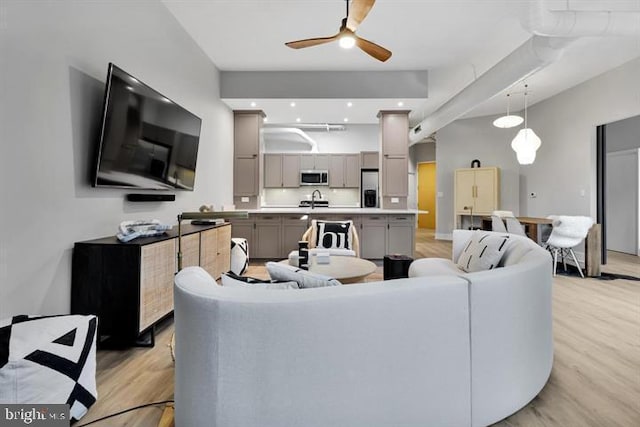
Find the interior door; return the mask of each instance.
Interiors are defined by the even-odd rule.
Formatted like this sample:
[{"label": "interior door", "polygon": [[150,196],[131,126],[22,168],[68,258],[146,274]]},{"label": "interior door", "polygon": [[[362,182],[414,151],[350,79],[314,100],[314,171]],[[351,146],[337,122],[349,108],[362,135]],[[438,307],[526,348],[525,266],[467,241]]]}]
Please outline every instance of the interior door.
[{"label": "interior door", "polygon": [[611,153],[607,153],[607,178],[606,182],[607,202],[606,210],[607,220],[607,249],[634,255],[638,255],[639,213],[638,208],[639,184],[638,158],[640,150],[635,149]]},{"label": "interior door", "polygon": [[427,214],[418,214],[418,228],[435,229],[436,227],[436,221],[435,217],[436,207],[436,162],[430,162],[426,163],[418,163],[418,209],[430,212]]}]

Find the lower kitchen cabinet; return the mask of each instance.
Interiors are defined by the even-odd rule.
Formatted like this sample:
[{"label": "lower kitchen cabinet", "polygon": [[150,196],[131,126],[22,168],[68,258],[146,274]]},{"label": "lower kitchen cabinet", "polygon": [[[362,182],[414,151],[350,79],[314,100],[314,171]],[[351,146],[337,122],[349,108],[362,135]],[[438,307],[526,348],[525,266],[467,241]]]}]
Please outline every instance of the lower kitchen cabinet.
[{"label": "lower kitchen cabinet", "polygon": [[370,259],[382,259],[386,253],[387,237],[387,219],[385,215],[367,215],[362,216],[359,236],[360,244],[360,257]]},{"label": "lower kitchen cabinet", "polygon": [[287,215],[282,217],[282,245],[280,254],[281,258],[286,258],[291,251],[298,249],[298,243],[308,228],[308,224],[307,220],[301,220],[301,214],[296,215]]},{"label": "lower kitchen cabinet", "polygon": [[282,239],[281,238],[281,229],[282,223],[279,215],[259,215],[255,221],[255,240],[254,244],[255,248],[255,258],[267,258],[269,259],[280,258],[281,254]]},{"label": "lower kitchen cabinet", "polygon": [[387,225],[387,254],[399,254],[413,256],[415,235],[415,215],[389,215]]}]

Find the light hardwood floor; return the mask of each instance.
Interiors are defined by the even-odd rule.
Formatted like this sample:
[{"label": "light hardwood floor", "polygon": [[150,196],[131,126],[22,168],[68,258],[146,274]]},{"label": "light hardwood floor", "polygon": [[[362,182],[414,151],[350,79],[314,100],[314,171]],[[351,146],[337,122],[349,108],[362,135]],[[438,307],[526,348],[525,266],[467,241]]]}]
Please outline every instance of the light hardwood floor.
[{"label": "light hardwood floor", "polygon": [[[553,298],[555,353],[553,369],[548,383],[539,395],[519,412],[496,424],[501,427],[514,426],[556,426],[631,427],[640,426],[640,282],[620,279],[607,281],[574,276],[558,275],[554,280]],[[98,383],[99,399],[79,425],[120,410],[145,403],[173,398],[173,366],[168,345],[173,331],[173,324],[169,321],[156,337],[156,346],[152,349],[131,349],[124,351],[98,351]],[[93,424],[97,426],[158,426],[166,405],[159,405]],[[416,257],[450,257],[451,242],[434,240],[432,232],[419,229],[416,240]],[[602,271],[640,277],[640,265],[638,257],[610,252],[608,263]],[[261,264],[250,265],[249,276],[268,277]],[[382,268],[378,267],[376,272],[367,277],[367,281],[382,280]],[[170,419],[173,412],[167,410]]]}]

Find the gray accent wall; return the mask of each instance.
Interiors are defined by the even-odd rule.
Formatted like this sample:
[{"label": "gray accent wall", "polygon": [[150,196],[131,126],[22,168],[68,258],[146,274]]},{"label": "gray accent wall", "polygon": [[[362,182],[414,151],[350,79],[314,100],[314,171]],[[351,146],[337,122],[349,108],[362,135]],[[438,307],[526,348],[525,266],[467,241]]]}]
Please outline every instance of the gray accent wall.
[{"label": "gray accent wall", "polygon": [[[535,163],[521,168],[520,211],[530,216],[546,216],[551,214],[586,215],[596,218],[596,126],[631,117],[640,114],[640,57],[533,106],[529,111],[529,122],[542,141]],[[538,196],[534,199],[527,196],[535,191]]]},{"label": "gray accent wall", "polygon": [[438,131],[436,135],[437,191],[443,195],[436,200],[437,212],[436,237],[446,239],[451,237],[452,230],[456,227],[454,223],[454,169],[470,167],[472,160],[478,159],[483,167],[494,166],[500,168],[500,194],[499,209],[504,210],[511,210],[518,216],[520,193],[519,179],[520,168],[517,162],[515,154],[510,145],[517,132],[517,128],[511,129],[501,129],[494,127],[492,123],[496,116],[484,117],[458,120]]},{"label": "gray accent wall", "polygon": [[[175,224],[178,212],[196,210],[204,203],[231,204],[233,116],[219,98],[219,72],[163,5],[157,1],[97,2],[10,2],[0,5],[0,140],[0,157],[2,174],[0,252],[0,318],[17,314],[64,314],[70,311],[71,256],[74,242],[115,234],[118,224],[124,220],[156,218],[164,222]],[[91,188],[89,179],[100,119],[108,62],[114,63],[203,119],[194,192],[176,192],[176,203],[131,203],[124,200],[125,190]]]}]

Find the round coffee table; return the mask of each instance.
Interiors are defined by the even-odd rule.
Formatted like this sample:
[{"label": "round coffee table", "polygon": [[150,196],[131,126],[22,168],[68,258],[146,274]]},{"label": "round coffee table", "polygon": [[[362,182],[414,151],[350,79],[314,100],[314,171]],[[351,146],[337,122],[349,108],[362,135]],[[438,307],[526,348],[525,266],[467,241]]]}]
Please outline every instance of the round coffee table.
[{"label": "round coffee table", "polygon": [[[317,256],[310,256],[310,262],[309,271],[319,274],[329,276],[338,280],[344,284],[356,283],[361,281],[367,276],[375,271],[377,266],[373,262],[353,256],[330,256],[330,262],[327,264],[317,264]],[[279,262],[285,264],[289,264],[288,258]]]}]

